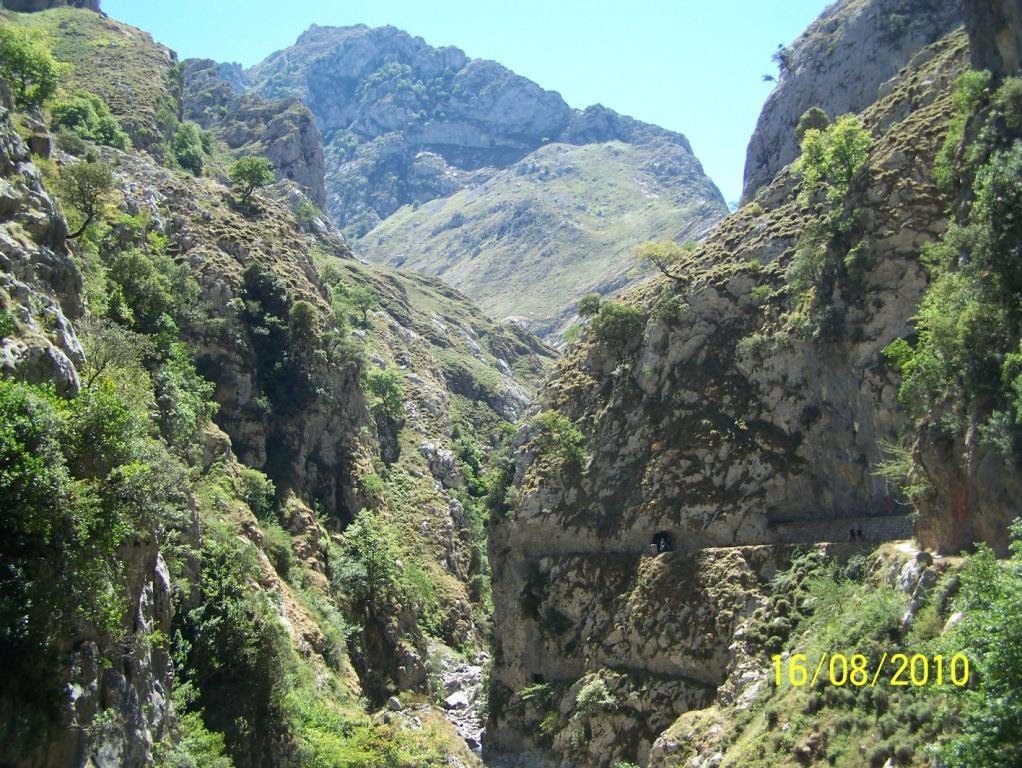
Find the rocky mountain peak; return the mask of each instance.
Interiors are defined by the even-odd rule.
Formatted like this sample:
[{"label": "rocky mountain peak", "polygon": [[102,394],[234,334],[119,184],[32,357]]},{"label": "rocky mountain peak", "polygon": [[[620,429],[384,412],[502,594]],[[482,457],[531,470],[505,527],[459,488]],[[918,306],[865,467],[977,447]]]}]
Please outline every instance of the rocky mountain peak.
[{"label": "rocky mountain peak", "polygon": [[[632,143],[654,140],[670,142],[691,151],[684,136],[619,115],[602,105],[582,111],[571,108],[557,92],[545,89],[494,61],[471,58],[455,46],[437,47],[394,27],[326,27],[313,25],[289,48],[272,55],[245,73],[248,89],[267,98],[298,96],[311,109],[325,138],[328,207],[337,224],[351,237],[360,237],[405,204],[422,203],[478,183],[550,142],[580,144],[616,140]],[[416,160],[424,151],[439,159],[440,169],[426,178],[416,175]]]}]

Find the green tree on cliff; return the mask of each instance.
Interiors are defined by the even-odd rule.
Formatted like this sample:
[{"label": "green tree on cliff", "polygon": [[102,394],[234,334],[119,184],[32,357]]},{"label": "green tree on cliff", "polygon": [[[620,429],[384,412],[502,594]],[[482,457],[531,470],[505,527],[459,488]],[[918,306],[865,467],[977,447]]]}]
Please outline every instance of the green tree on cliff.
[{"label": "green tree on cliff", "polygon": [[267,186],[273,182],[275,178],[272,166],[266,158],[258,157],[244,157],[232,164],[229,169],[229,176],[234,187],[241,194],[240,201],[242,205],[247,205],[252,195],[256,189]]}]

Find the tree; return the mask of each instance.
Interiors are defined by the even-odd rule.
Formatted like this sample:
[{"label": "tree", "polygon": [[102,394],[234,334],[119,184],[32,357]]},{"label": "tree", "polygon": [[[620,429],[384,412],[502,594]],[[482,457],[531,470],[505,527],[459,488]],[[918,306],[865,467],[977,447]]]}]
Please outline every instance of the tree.
[{"label": "tree", "polygon": [[691,242],[680,244],[670,240],[655,240],[641,244],[636,251],[636,257],[651,264],[664,275],[677,283],[686,284],[691,281],[695,263],[692,257],[695,249],[695,243]]},{"label": "tree", "polygon": [[0,28],[0,76],[10,84],[17,106],[23,109],[35,109],[53,95],[62,76],[68,71],[69,67],[56,62],[45,45],[29,33],[8,24]]},{"label": "tree", "polygon": [[805,189],[808,194],[821,187],[826,188],[828,201],[835,205],[843,201],[856,174],[866,163],[873,141],[858,117],[850,113],[840,117],[832,124],[822,129],[810,128],[804,134],[801,144],[802,153],[796,167],[805,181]]},{"label": "tree", "polygon": [[386,415],[395,421],[400,421],[404,414],[404,391],[402,377],[397,369],[389,368],[374,370],[368,373],[366,379],[367,388],[378,401],[378,405]]},{"label": "tree", "polygon": [[52,106],[52,128],[65,128],[80,138],[125,150],[129,147],[130,140],[110,111],[108,105],[98,96],[87,91],[79,91],[70,98],[59,101]]},{"label": "tree", "polygon": [[830,118],[826,111],[816,105],[805,111],[800,118],[795,129],[796,137],[800,143],[810,129],[823,130],[829,126],[830,122]]},{"label": "tree", "polygon": [[772,54],[771,59],[778,67],[780,77],[790,71],[792,62],[792,55],[789,49],[782,44],[778,44],[776,51]]},{"label": "tree", "polygon": [[349,298],[354,305],[362,315],[362,323],[363,327],[368,326],[368,312],[380,306],[380,300],[378,294],[371,288],[364,286],[356,286],[349,290]]},{"label": "tree", "polygon": [[402,601],[405,597],[397,562],[401,559],[400,533],[382,517],[365,508],[356,517],[353,523],[344,531],[340,561],[334,574],[335,586],[341,591],[350,594],[356,604],[360,606],[366,618],[375,618],[384,615]]},{"label": "tree", "polygon": [[272,166],[267,158],[257,157],[244,157],[232,164],[229,169],[229,174],[232,184],[241,194],[241,204],[247,204],[251,196],[256,189],[272,184],[275,178]]},{"label": "tree", "polygon": [[318,340],[319,314],[315,306],[306,300],[297,300],[291,307],[289,313],[289,330],[292,342],[302,351],[306,351],[314,347]]},{"label": "tree", "polygon": [[204,166],[204,157],[203,136],[198,125],[192,122],[184,122],[179,125],[175,133],[173,144],[173,151],[175,159],[181,167],[197,176],[201,174]]},{"label": "tree", "polygon": [[61,201],[72,208],[83,218],[83,222],[75,232],[68,236],[73,239],[79,237],[102,211],[106,199],[113,187],[113,175],[110,166],[101,162],[79,162],[62,168],[58,182],[58,193]]},{"label": "tree", "polygon": [[577,312],[580,317],[592,317],[598,313],[602,299],[600,295],[596,293],[592,293],[584,296],[579,300],[577,307]]}]

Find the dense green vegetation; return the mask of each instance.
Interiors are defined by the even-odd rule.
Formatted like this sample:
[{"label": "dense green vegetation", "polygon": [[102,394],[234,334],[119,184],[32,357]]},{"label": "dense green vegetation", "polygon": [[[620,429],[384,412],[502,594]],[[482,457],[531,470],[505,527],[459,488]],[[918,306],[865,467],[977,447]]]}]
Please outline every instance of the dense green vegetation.
[{"label": "dense green vegetation", "polygon": [[87,91],[79,91],[70,97],[56,101],[51,108],[51,124],[53,128],[67,130],[81,139],[126,150],[130,144],[130,139],[113,116],[107,104],[98,96]]},{"label": "dense green vegetation", "polygon": [[869,244],[855,237],[859,214],[848,202],[853,182],[865,170],[873,140],[859,119],[853,115],[844,115],[832,123],[825,120],[826,116],[809,110],[800,124],[801,154],[795,166],[803,181],[799,199],[813,214],[803,227],[794,256],[786,271],[790,308],[785,320],[787,332],[807,339],[833,337],[841,327],[842,317],[832,302],[836,291],[851,301],[859,297],[858,286],[869,255]]},{"label": "dense green vegetation", "polygon": [[61,77],[68,68],[56,62],[44,42],[30,32],[5,25],[0,28],[0,76],[10,85],[17,107],[24,109],[34,109],[39,107],[56,92]]},{"label": "dense green vegetation", "polygon": [[923,257],[932,279],[915,320],[916,339],[895,341],[887,349],[888,358],[902,371],[901,400],[915,420],[931,422],[950,434],[964,434],[969,417],[978,419],[984,437],[1010,458],[1016,450],[1018,424],[1022,414],[1022,326],[1018,298],[1022,289],[1022,276],[1016,252],[1022,239],[1022,149],[1017,140],[1022,134],[1022,79],[1013,78],[991,91],[989,74],[972,72],[960,78],[955,103],[957,114],[944,149],[944,163],[939,169],[942,181],[960,189],[960,219],[951,225],[942,240],[925,250]]}]

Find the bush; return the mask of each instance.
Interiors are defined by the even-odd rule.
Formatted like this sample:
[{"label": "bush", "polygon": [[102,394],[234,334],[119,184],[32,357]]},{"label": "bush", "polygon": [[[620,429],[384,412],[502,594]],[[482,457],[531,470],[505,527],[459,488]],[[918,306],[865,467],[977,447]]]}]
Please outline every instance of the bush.
[{"label": "bush", "polygon": [[582,687],[576,697],[574,711],[572,717],[576,719],[593,715],[601,711],[613,711],[617,706],[617,700],[611,692],[606,681],[600,677],[596,677]]},{"label": "bush", "polygon": [[159,425],[161,433],[168,444],[178,448],[187,456],[198,447],[202,427],[215,415],[219,405],[212,399],[216,386],[202,377],[196,370],[191,352],[184,342],[172,342],[166,355],[154,374],[156,402],[159,410]]},{"label": "bush", "polygon": [[247,467],[241,467],[238,478],[238,493],[260,521],[270,519],[276,507],[276,490],[273,482],[260,471]]},{"label": "bush", "polygon": [[584,296],[579,300],[576,310],[579,316],[584,318],[594,316],[598,313],[603,298],[597,293],[592,293]]},{"label": "bush", "polygon": [[182,635],[186,643],[184,657],[188,680],[200,694],[199,703],[206,712],[208,727],[224,734],[229,752],[234,757],[264,753],[278,731],[289,686],[287,674],[291,664],[291,652],[287,634],[266,594],[251,587],[261,578],[254,546],[238,539],[233,530],[214,524],[205,526],[202,546],[199,605],[182,617]]},{"label": "bush", "polygon": [[[63,690],[54,676],[62,667],[62,658],[56,655],[72,632],[89,632],[105,648],[122,633],[125,596],[116,554],[124,539],[137,531],[139,536],[155,536],[155,519],[172,525],[185,502],[181,495],[182,471],[149,437],[145,403],[127,403],[108,381],[68,401],[57,398],[52,391],[0,378],[0,509],[0,563],[0,652],[7,661],[0,673],[0,687],[27,712],[53,713],[60,701],[48,698],[54,690]],[[0,725],[0,736],[8,736],[5,725]]]},{"label": "bush", "polygon": [[402,421],[405,413],[404,406],[404,396],[403,377],[399,370],[391,368],[371,370],[366,377],[366,387],[374,399],[373,409],[379,409],[390,418],[396,421]]},{"label": "bush", "polygon": [[571,465],[581,464],[585,458],[584,443],[586,439],[570,419],[552,410],[547,410],[533,417],[531,425],[535,431],[534,442],[541,455],[551,456],[560,463]]},{"label": "bush", "polygon": [[611,342],[624,345],[636,339],[641,335],[645,322],[645,317],[641,307],[614,301],[607,301],[602,304],[598,313],[592,322],[591,331],[595,339],[605,342]]},{"label": "bush", "polygon": [[292,571],[298,563],[293,550],[291,536],[278,523],[271,521],[262,523],[263,539],[262,547],[275,571],[284,581],[289,581]]},{"label": "bush", "polygon": [[201,174],[205,163],[205,152],[202,133],[198,125],[192,122],[184,122],[179,125],[175,132],[172,144],[173,157],[181,167],[197,176]]},{"label": "bush", "polygon": [[872,144],[872,139],[856,115],[847,114],[839,118],[832,124],[823,129],[809,128],[801,140],[801,155],[795,167],[804,179],[804,195],[811,196],[817,189],[824,188],[829,203],[834,207],[843,202],[855,176],[866,163]]},{"label": "bush", "polygon": [[8,24],[0,27],[0,76],[9,84],[17,106],[22,109],[35,109],[54,94],[61,78],[69,71],[69,67],[55,61],[45,43],[29,32]]},{"label": "bush", "polygon": [[826,111],[816,105],[805,111],[799,119],[795,131],[797,140],[801,143],[808,131],[811,130],[824,131],[830,124],[830,118]]},{"label": "bush", "polygon": [[130,146],[130,140],[110,111],[109,107],[99,96],[87,91],[78,91],[68,99],[57,101],[51,110],[53,127],[81,139],[125,150]]}]

